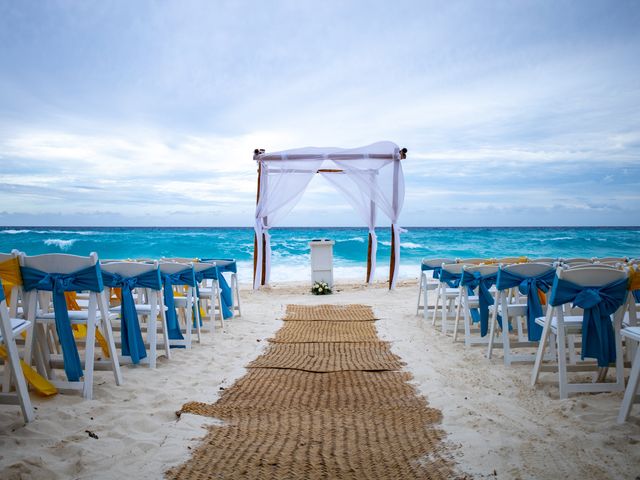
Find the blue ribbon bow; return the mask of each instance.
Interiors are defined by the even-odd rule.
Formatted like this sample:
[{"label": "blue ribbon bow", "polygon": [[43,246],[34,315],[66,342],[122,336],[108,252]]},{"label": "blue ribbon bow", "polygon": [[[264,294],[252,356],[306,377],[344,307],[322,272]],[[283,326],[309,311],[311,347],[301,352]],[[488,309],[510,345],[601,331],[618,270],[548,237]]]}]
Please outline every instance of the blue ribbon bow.
[{"label": "blue ribbon bow", "polygon": [[121,288],[121,308],[120,312],[121,320],[122,352],[123,356],[130,356],[132,363],[137,364],[147,355],[141,331],[132,291],[136,287],[160,290],[162,286],[159,270],[157,269],[132,277],[123,277],[118,274],[102,271],[102,277],[105,285],[114,288]]},{"label": "blue ribbon bow", "polygon": [[85,291],[102,292],[103,284],[99,264],[68,274],[48,273],[30,267],[21,267],[21,273],[25,290],[29,290],[52,291],[56,330],[62,350],[64,363],[64,370],[69,381],[78,381],[83,375],[82,367],[76,343],[73,335],[64,292],[73,291]]},{"label": "blue ribbon bow", "polygon": [[596,358],[599,367],[605,367],[616,361],[616,349],[614,331],[610,316],[626,301],[628,279],[624,278],[601,287],[588,287],[577,285],[566,280],[561,279],[556,276],[553,286],[549,303],[553,306],[558,306],[573,301],[573,306],[583,308],[582,345],[582,358]]},{"label": "blue ribbon bow", "polygon": [[176,314],[173,290],[173,285],[184,285],[192,287],[196,286],[196,282],[193,268],[187,268],[173,274],[161,273],[164,289],[164,299],[167,310],[167,326],[169,339],[174,340],[184,340]]},{"label": "blue ribbon bow", "polygon": [[[233,297],[231,289],[221,272],[230,272],[237,273],[237,267],[235,261],[223,259],[204,259],[201,261],[222,262],[230,262],[228,263],[223,263],[205,271],[196,273],[196,278],[200,283],[203,278],[217,280],[221,291],[223,318],[227,319],[233,316]],[[204,272],[204,274],[199,280],[198,276]]]},{"label": "blue ribbon bow", "polygon": [[439,280],[443,283],[447,284],[451,288],[457,288],[460,286],[460,282],[463,274],[455,274],[441,268],[439,274]]},{"label": "blue ribbon bow", "polygon": [[536,318],[544,316],[544,314],[538,293],[539,290],[543,292],[548,292],[555,276],[555,268],[550,268],[549,270],[534,276],[523,276],[506,270],[500,269],[497,276],[496,287],[500,291],[517,286],[520,293],[527,296],[527,333],[529,341],[539,341],[542,333],[542,327],[535,322]]},{"label": "blue ribbon bow", "polygon": [[[489,292],[489,288],[496,283],[497,273],[498,272],[482,276],[479,271],[471,272],[464,270],[462,274],[460,285],[465,286],[473,293],[476,288],[478,289],[479,313],[480,328],[482,337],[486,336],[488,329],[489,306],[494,304],[494,300]],[[476,311],[474,316],[474,309],[470,309],[471,313],[474,318],[474,321],[478,321],[478,312]]]},{"label": "blue ribbon bow", "polygon": [[441,266],[437,266],[433,267],[426,265],[423,263],[421,266],[421,271],[433,271],[433,278],[435,279],[439,279],[442,268]]}]

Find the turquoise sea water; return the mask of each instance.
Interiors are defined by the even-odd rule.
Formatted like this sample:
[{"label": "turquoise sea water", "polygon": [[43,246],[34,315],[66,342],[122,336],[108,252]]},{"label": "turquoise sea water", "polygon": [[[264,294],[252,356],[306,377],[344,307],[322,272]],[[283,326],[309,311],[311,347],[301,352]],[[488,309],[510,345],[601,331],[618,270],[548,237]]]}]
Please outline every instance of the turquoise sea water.
[{"label": "turquoise sea water", "polygon": [[[249,282],[252,272],[253,230],[249,228],[141,228],[119,227],[0,227],[0,252],[7,252],[15,248],[30,254],[61,252],[83,255],[96,251],[101,258],[158,258],[164,256],[237,258],[239,265],[239,274],[241,282]],[[401,239],[401,278],[417,277],[421,258],[447,256],[455,257],[546,256],[556,257],[595,256],[623,256],[640,257],[640,227],[600,228],[589,227],[517,228],[409,228]],[[282,228],[272,230],[273,255],[272,260],[272,281],[309,279],[309,241],[318,238],[328,238],[336,241],[334,252],[336,281],[363,278],[365,274],[367,246],[367,230],[363,228]],[[381,228],[377,230],[379,239],[377,276],[381,279],[387,278],[390,249],[390,229]]]}]

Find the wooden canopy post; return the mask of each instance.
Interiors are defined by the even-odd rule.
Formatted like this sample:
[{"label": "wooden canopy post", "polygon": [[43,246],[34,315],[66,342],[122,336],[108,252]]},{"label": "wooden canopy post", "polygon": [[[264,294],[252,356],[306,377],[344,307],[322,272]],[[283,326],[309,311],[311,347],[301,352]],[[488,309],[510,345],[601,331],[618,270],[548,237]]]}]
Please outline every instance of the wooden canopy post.
[{"label": "wooden canopy post", "polygon": [[[257,260],[258,240],[257,235],[258,234],[254,233],[254,243],[253,274],[254,286],[257,270]],[[258,205],[260,198],[261,176],[261,163],[258,163],[257,195],[256,196],[256,206]],[[264,264],[265,266],[264,252],[265,244],[263,235],[262,241],[263,255],[261,270],[262,269],[262,284],[264,284]],[[254,149],[254,161],[258,156],[266,151],[263,149]]]},{"label": "wooden canopy post", "polygon": [[[406,158],[407,148],[402,148],[399,153],[399,159],[394,160],[393,177],[393,187],[392,206],[393,212],[397,212],[398,202],[398,190],[397,186],[399,171],[399,161]],[[397,260],[395,254],[395,228],[392,222],[391,229],[391,250],[390,263],[389,286],[390,290],[392,287],[393,277]]]}]

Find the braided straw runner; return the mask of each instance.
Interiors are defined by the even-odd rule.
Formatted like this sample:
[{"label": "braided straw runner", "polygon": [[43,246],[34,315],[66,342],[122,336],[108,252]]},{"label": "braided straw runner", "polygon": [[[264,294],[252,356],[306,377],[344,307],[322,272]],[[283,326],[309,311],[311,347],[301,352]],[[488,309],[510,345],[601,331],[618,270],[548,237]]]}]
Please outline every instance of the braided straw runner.
[{"label": "braided straw runner", "polygon": [[377,342],[379,341],[373,321],[348,322],[344,321],[287,321],[283,326],[270,341],[276,343],[311,343],[334,342]]},{"label": "braided straw runner", "polygon": [[[451,464],[444,456],[443,433],[436,425],[441,419],[440,411],[428,407],[425,399],[409,383],[410,373],[399,371],[402,364],[384,341],[365,342],[277,343],[271,345],[266,353],[251,364],[248,373],[223,393],[215,404],[190,402],[184,405],[181,412],[211,416],[224,420],[224,426],[209,426],[209,433],[188,462],[167,472],[169,479],[362,479],[445,479],[456,477]],[[365,316],[374,317],[369,307],[357,306],[357,323]],[[322,308],[334,321],[336,316],[344,316],[345,307],[338,307],[334,316],[329,305]],[[300,330],[293,330],[292,339],[304,340]],[[318,331],[310,328],[310,336],[318,336]]]},{"label": "braided straw runner", "polygon": [[314,321],[318,320],[333,321],[347,321],[351,322],[358,321],[372,321],[376,319],[371,307],[364,305],[353,304],[349,305],[318,305],[314,306],[302,305],[287,305],[284,321]]}]

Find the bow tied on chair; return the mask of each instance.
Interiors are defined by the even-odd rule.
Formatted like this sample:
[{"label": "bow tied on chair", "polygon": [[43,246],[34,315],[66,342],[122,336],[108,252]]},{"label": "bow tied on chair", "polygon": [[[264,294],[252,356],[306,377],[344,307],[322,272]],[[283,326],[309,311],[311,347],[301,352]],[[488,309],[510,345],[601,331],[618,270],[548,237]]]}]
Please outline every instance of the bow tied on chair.
[{"label": "bow tied on chair", "polygon": [[121,297],[120,314],[121,320],[122,354],[125,356],[130,356],[132,363],[137,364],[147,356],[138,318],[135,302],[133,296],[133,289],[138,287],[159,290],[162,288],[161,281],[158,270],[152,270],[140,275],[129,277],[124,277],[119,274],[103,271],[102,273],[104,284],[112,288],[121,288]]},{"label": "bow tied on chair", "polygon": [[582,347],[582,358],[596,358],[599,367],[605,367],[616,361],[616,351],[614,331],[611,317],[624,303],[626,299],[628,283],[627,277],[600,287],[589,287],[581,286],[560,278],[556,277],[549,302],[553,307],[572,302],[574,307],[579,307],[583,309]]},{"label": "bow tied on chair", "polygon": [[82,367],[77,347],[73,335],[65,298],[64,292],[89,290],[100,293],[103,289],[103,284],[99,264],[68,274],[49,273],[27,267],[20,267],[25,291],[39,290],[52,292],[56,330],[62,350],[64,363],[64,369],[69,381],[78,381],[83,375]]},{"label": "bow tied on chair", "polygon": [[460,285],[465,286],[469,289],[469,294],[472,294],[475,289],[478,288],[479,316],[476,309],[471,309],[471,313],[474,318],[474,322],[480,321],[481,336],[484,337],[488,332],[489,306],[494,304],[494,300],[489,290],[496,282],[497,274],[494,273],[483,276],[479,271],[469,272],[464,269]]},{"label": "bow tied on chair", "polygon": [[181,332],[175,309],[175,303],[173,289],[173,285],[186,285],[192,287],[197,285],[194,273],[193,268],[188,268],[172,274],[162,273],[162,280],[164,287],[164,299],[167,310],[167,327],[169,340],[183,340],[184,338]]},{"label": "bow tied on chair", "polygon": [[555,269],[551,268],[550,269],[538,275],[530,276],[523,276],[511,271],[500,269],[498,273],[496,284],[496,288],[500,291],[517,286],[520,293],[527,296],[527,335],[529,341],[539,341],[542,334],[542,327],[535,322],[536,318],[544,316],[541,299],[539,292],[547,293],[555,276]]}]

